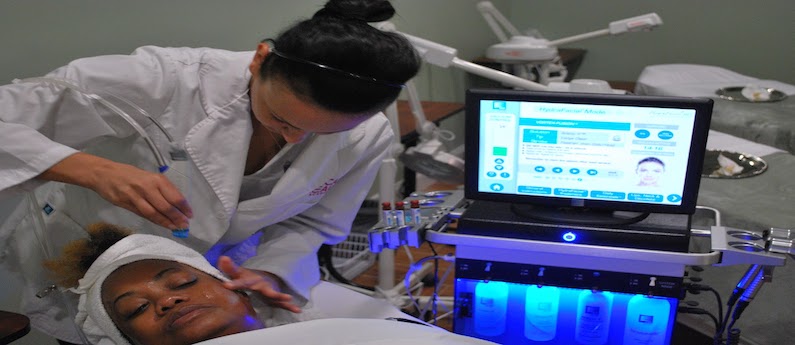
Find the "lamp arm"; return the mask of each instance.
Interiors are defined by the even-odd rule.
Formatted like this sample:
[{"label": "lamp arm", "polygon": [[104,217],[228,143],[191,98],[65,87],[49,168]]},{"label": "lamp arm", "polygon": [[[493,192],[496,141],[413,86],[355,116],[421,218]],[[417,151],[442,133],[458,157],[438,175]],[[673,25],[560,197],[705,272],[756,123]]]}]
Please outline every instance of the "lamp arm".
[{"label": "lamp arm", "polygon": [[610,34],[609,29],[601,29],[603,30],[598,30],[586,33],[571,36],[551,41],[548,44],[548,46],[553,46],[553,47],[584,40],[597,37],[606,36]]},{"label": "lamp arm", "polygon": [[413,80],[409,80],[405,84],[408,97],[409,106],[414,117],[416,130],[422,140],[423,139],[428,140],[433,138],[436,128],[435,124],[427,120],[422,107],[419,95]]},{"label": "lamp arm", "polygon": [[452,65],[467,72],[509,85],[517,88],[536,91],[548,91],[552,90],[548,86],[518,77],[514,75],[473,63],[456,58],[454,58]]},{"label": "lamp arm", "polygon": [[662,25],[662,19],[655,13],[650,13],[642,15],[611,22],[606,29],[598,30],[591,32],[567,37],[555,40],[549,42],[549,46],[557,46],[583,40],[601,36],[622,34],[628,32],[649,31],[655,27]]},{"label": "lamp arm", "polygon": [[405,37],[414,47],[422,59],[428,63],[445,68],[452,66],[473,74],[477,75],[512,86],[517,88],[530,90],[543,91],[550,90],[547,86],[524,79],[511,74],[459,59],[455,48],[447,46],[422,38],[401,32],[395,29],[394,25],[389,22],[382,22],[376,25],[381,30],[397,33]]},{"label": "lamp arm", "polygon": [[[496,8],[491,1],[481,1],[477,3],[477,8],[486,22],[501,42],[508,42],[509,36],[517,36],[521,35],[518,29],[500,12]],[[503,31],[503,27],[507,31],[508,35]]]}]

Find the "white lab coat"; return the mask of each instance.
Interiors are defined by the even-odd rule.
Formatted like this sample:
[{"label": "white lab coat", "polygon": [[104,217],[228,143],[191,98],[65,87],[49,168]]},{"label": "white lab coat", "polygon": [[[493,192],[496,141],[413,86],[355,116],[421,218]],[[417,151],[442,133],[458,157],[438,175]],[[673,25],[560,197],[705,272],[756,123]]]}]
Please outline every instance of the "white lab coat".
[{"label": "white lab coat", "polygon": [[[248,66],[254,52],[233,52],[204,48],[165,48],[146,46],[129,55],[104,56],[79,59],[51,73],[114,102],[122,108],[124,104],[107,95],[118,95],[142,108],[161,123],[175,139],[173,144],[152,122],[129,108],[125,111],[140,123],[167,159],[172,146],[183,147],[190,159],[172,162],[166,175],[187,197],[194,211],[188,240],[177,240],[214,258],[223,253],[228,254],[247,267],[268,271],[282,277],[299,303],[304,302],[310,288],[320,280],[316,251],[322,243],[333,244],[344,240],[394,136],[386,118],[380,113],[348,131],[313,136],[298,144],[289,144],[256,175],[262,178],[243,184],[243,170],[252,129],[248,91]],[[152,152],[130,125],[96,101],[61,86],[39,83],[23,83],[0,86],[0,197],[36,188],[37,213],[22,205],[6,222],[0,230],[0,243],[9,243],[0,254],[0,262],[25,271],[27,312],[36,328],[62,339],[79,342],[61,310],[52,307],[53,301],[31,297],[45,280],[33,272],[41,258],[32,229],[39,214],[46,225],[47,238],[54,247],[79,236],[86,225],[100,220],[127,226],[140,232],[171,236],[169,231],[105,201],[92,191],[80,187],[51,182],[39,189],[42,182],[33,178],[57,162],[80,150],[154,171],[158,168]],[[249,192],[241,202],[241,186]],[[61,324],[53,323],[52,318],[64,320]]]}]

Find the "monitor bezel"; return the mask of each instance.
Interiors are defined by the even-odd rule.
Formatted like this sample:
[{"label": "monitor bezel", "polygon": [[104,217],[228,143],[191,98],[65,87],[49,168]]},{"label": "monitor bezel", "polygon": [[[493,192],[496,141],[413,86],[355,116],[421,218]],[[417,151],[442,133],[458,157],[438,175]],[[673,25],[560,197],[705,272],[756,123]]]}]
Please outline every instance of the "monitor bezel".
[{"label": "monitor bezel", "polygon": [[[584,208],[611,211],[626,211],[650,213],[695,214],[696,205],[714,100],[707,98],[652,96],[625,94],[606,94],[536,91],[500,89],[470,89],[466,91],[465,110],[465,176],[464,193],[466,199],[493,201],[540,206]],[[605,105],[618,105],[648,107],[664,107],[694,109],[696,113],[686,171],[685,181],[680,205],[624,202],[616,201],[566,198],[560,197],[493,193],[478,191],[478,175],[480,148],[480,108],[481,100],[498,100]]]}]

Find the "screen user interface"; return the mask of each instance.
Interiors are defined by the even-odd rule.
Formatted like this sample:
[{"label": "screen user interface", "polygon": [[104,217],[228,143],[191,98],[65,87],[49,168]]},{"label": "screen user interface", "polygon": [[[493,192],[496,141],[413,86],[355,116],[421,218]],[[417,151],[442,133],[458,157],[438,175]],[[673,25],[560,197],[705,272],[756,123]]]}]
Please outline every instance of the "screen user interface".
[{"label": "screen user interface", "polygon": [[681,205],[696,112],[692,109],[614,105],[557,103],[526,101],[480,100],[480,133],[477,188],[479,192],[518,195],[669,205]]}]

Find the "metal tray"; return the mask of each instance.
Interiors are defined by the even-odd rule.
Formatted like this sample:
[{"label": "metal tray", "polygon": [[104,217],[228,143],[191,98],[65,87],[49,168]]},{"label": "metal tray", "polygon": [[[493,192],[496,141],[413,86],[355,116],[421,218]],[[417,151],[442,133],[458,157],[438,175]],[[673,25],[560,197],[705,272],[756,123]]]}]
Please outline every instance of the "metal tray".
[{"label": "metal tray", "polygon": [[746,97],[742,94],[743,86],[736,86],[734,87],[726,87],[716,90],[715,92],[720,98],[733,101],[746,102],[756,103],[775,102],[780,101],[788,97],[786,94],[778,90],[771,88],[765,88],[770,93],[770,97],[766,100],[753,100]]},{"label": "metal tray", "polygon": [[[745,178],[755,176],[760,174],[767,170],[767,163],[759,157],[736,152],[717,150],[706,150],[702,172],[702,177],[724,179],[734,179]],[[736,174],[725,174],[720,172],[721,167],[718,158],[721,154],[743,168],[742,171]]]}]

